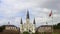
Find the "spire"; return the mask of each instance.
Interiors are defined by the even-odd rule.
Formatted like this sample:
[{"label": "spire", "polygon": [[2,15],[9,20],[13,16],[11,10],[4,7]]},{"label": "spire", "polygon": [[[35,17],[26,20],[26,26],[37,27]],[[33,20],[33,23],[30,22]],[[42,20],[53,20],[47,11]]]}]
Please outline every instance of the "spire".
[{"label": "spire", "polygon": [[24,24],[22,22],[22,17],[21,20],[20,24]]},{"label": "spire", "polygon": [[10,25],[10,22],[8,22],[8,25]]},{"label": "spire", "polygon": [[27,9],[27,17],[25,18],[29,19],[29,11]]},{"label": "spire", "polygon": [[35,17],[33,23],[34,25],[35,23]]}]

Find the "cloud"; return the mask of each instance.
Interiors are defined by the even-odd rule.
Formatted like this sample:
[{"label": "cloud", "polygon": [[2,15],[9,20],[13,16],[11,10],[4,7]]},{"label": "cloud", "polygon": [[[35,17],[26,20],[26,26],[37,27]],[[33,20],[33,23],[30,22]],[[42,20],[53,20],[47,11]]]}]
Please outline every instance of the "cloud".
[{"label": "cloud", "polygon": [[[0,22],[2,23],[6,22],[7,23],[9,21],[11,21],[11,24],[16,24],[14,25],[20,26],[18,25],[20,21],[21,16],[24,22],[27,22],[25,21],[27,9],[29,10],[30,14],[31,21],[32,20],[33,20],[34,16],[36,19],[36,23],[39,24],[39,23],[45,24],[46,21],[51,22],[51,18],[48,17],[49,14],[52,9],[54,16],[53,14],[54,20],[55,23],[56,21],[59,22],[60,18],[59,20],[60,14],[60,9],[59,11],[60,7],[58,6],[60,6],[59,2],[60,4],[60,1],[58,0],[1,0],[0,7]],[[48,19],[49,19],[49,20],[48,21]],[[17,24],[17,22],[18,22],[18,23]],[[42,24],[40,24],[40,25],[41,25]],[[33,21],[32,21],[32,22],[33,22]]]},{"label": "cloud", "polygon": [[60,4],[60,0],[49,0],[43,4],[44,5],[40,7],[47,8],[57,10],[59,10],[60,9],[59,5],[60,6],[59,2]]}]

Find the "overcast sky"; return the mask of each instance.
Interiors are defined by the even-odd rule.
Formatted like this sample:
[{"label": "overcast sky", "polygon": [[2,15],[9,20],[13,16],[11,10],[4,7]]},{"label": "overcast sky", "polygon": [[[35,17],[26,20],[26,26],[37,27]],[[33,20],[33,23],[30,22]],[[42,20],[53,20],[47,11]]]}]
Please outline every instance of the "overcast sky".
[{"label": "overcast sky", "polygon": [[27,10],[29,10],[30,18],[30,22],[33,22],[34,17],[36,21],[36,26],[45,25],[46,25],[46,21],[50,26],[52,24],[51,20],[52,21],[51,17],[49,17],[49,13],[50,13],[52,9],[53,15],[53,24],[56,24],[60,22],[60,0],[0,0],[0,25],[4,25],[3,24],[7,25],[9,21],[11,25],[12,24],[18,26],[20,25],[20,21],[21,17],[22,17],[24,24],[26,22],[25,18],[26,20],[26,14]]}]

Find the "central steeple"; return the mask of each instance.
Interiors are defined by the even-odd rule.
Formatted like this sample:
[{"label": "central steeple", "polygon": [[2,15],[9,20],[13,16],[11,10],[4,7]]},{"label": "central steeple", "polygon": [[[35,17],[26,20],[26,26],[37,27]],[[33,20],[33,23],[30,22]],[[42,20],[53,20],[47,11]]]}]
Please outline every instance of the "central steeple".
[{"label": "central steeple", "polygon": [[29,11],[27,9],[27,17],[25,18],[29,19]]},{"label": "central steeple", "polygon": [[35,17],[33,23],[30,22],[30,17],[29,10],[27,10],[26,13],[26,22],[24,23],[23,24],[22,19],[21,17],[20,29],[21,34],[22,33],[26,31],[27,32],[35,33],[36,26],[35,19]]}]

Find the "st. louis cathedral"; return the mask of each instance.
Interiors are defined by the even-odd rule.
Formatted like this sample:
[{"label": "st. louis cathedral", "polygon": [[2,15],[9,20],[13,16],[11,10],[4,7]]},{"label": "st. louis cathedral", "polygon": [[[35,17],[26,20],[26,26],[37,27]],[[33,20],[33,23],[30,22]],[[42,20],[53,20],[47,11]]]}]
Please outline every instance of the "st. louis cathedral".
[{"label": "st. louis cathedral", "polygon": [[20,32],[22,33],[26,31],[26,32],[30,32],[35,33],[36,24],[35,21],[35,17],[32,24],[30,21],[29,15],[29,11],[27,11],[26,21],[27,22],[23,24],[22,19],[21,17],[20,28]]}]

